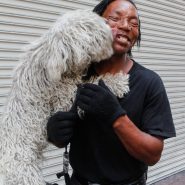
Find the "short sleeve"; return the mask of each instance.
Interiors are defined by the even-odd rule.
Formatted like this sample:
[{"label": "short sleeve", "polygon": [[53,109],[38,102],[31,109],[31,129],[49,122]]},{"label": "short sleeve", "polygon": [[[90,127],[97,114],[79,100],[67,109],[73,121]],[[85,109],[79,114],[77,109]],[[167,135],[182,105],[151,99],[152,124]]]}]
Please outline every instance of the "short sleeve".
[{"label": "short sleeve", "polygon": [[154,79],[153,79],[149,87],[145,103],[144,108],[142,119],[142,128],[141,128],[143,131],[152,135],[161,137],[164,139],[170,138],[171,137],[175,137],[176,135],[175,129],[173,121],[169,102],[166,91],[162,82],[160,78],[159,77]]}]

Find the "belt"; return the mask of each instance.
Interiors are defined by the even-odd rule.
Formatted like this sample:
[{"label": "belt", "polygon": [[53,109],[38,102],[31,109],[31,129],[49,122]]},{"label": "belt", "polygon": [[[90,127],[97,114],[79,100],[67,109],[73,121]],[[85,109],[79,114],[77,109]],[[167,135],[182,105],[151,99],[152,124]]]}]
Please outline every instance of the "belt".
[{"label": "belt", "polygon": [[71,185],[146,185],[146,175],[145,173],[140,177],[136,180],[129,183],[113,184],[102,184],[90,182],[78,175],[79,174],[73,173],[71,179]]}]

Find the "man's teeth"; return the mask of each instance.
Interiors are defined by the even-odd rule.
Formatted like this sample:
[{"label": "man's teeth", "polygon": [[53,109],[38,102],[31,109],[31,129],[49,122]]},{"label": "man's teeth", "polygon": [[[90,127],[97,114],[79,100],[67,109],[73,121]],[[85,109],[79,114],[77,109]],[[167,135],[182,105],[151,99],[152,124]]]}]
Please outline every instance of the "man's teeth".
[{"label": "man's teeth", "polygon": [[119,35],[118,38],[123,41],[127,40],[127,38],[123,36]]}]

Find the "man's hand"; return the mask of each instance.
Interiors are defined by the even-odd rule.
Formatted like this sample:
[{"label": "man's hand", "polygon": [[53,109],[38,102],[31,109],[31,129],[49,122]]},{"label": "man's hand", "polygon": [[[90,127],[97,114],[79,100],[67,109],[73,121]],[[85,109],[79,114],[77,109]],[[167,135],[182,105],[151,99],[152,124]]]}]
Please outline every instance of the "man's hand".
[{"label": "man's hand", "polygon": [[113,122],[119,117],[126,114],[126,112],[120,105],[117,99],[117,98],[109,89],[104,83],[103,80],[100,80],[98,85],[88,83],[78,87],[77,104],[81,109],[85,111],[85,114],[92,116],[96,117],[95,118],[112,126]]},{"label": "man's hand", "polygon": [[49,141],[55,145],[55,146],[60,147],[60,148],[65,146],[69,143],[74,131],[74,129],[75,123],[78,118],[77,114],[71,111],[67,112],[62,112],[60,111],[55,114],[48,120],[47,127],[48,141]]}]

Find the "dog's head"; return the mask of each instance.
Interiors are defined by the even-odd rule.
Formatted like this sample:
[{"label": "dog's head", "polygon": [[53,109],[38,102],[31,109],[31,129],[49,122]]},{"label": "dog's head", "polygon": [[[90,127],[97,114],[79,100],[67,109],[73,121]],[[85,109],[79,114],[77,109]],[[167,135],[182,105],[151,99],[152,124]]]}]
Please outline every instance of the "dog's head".
[{"label": "dog's head", "polygon": [[76,10],[67,13],[61,16],[45,35],[41,38],[39,42],[41,43],[39,47],[42,47],[46,57],[43,63],[48,73],[50,80],[55,81],[60,80],[62,74],[66,74],[75,73],[80,75],[92,62],[98,62],[105,59],[110,57],[113,53],[112,44],[112,35],[110,27],[106,24],[103,18],[89,10]]}]

